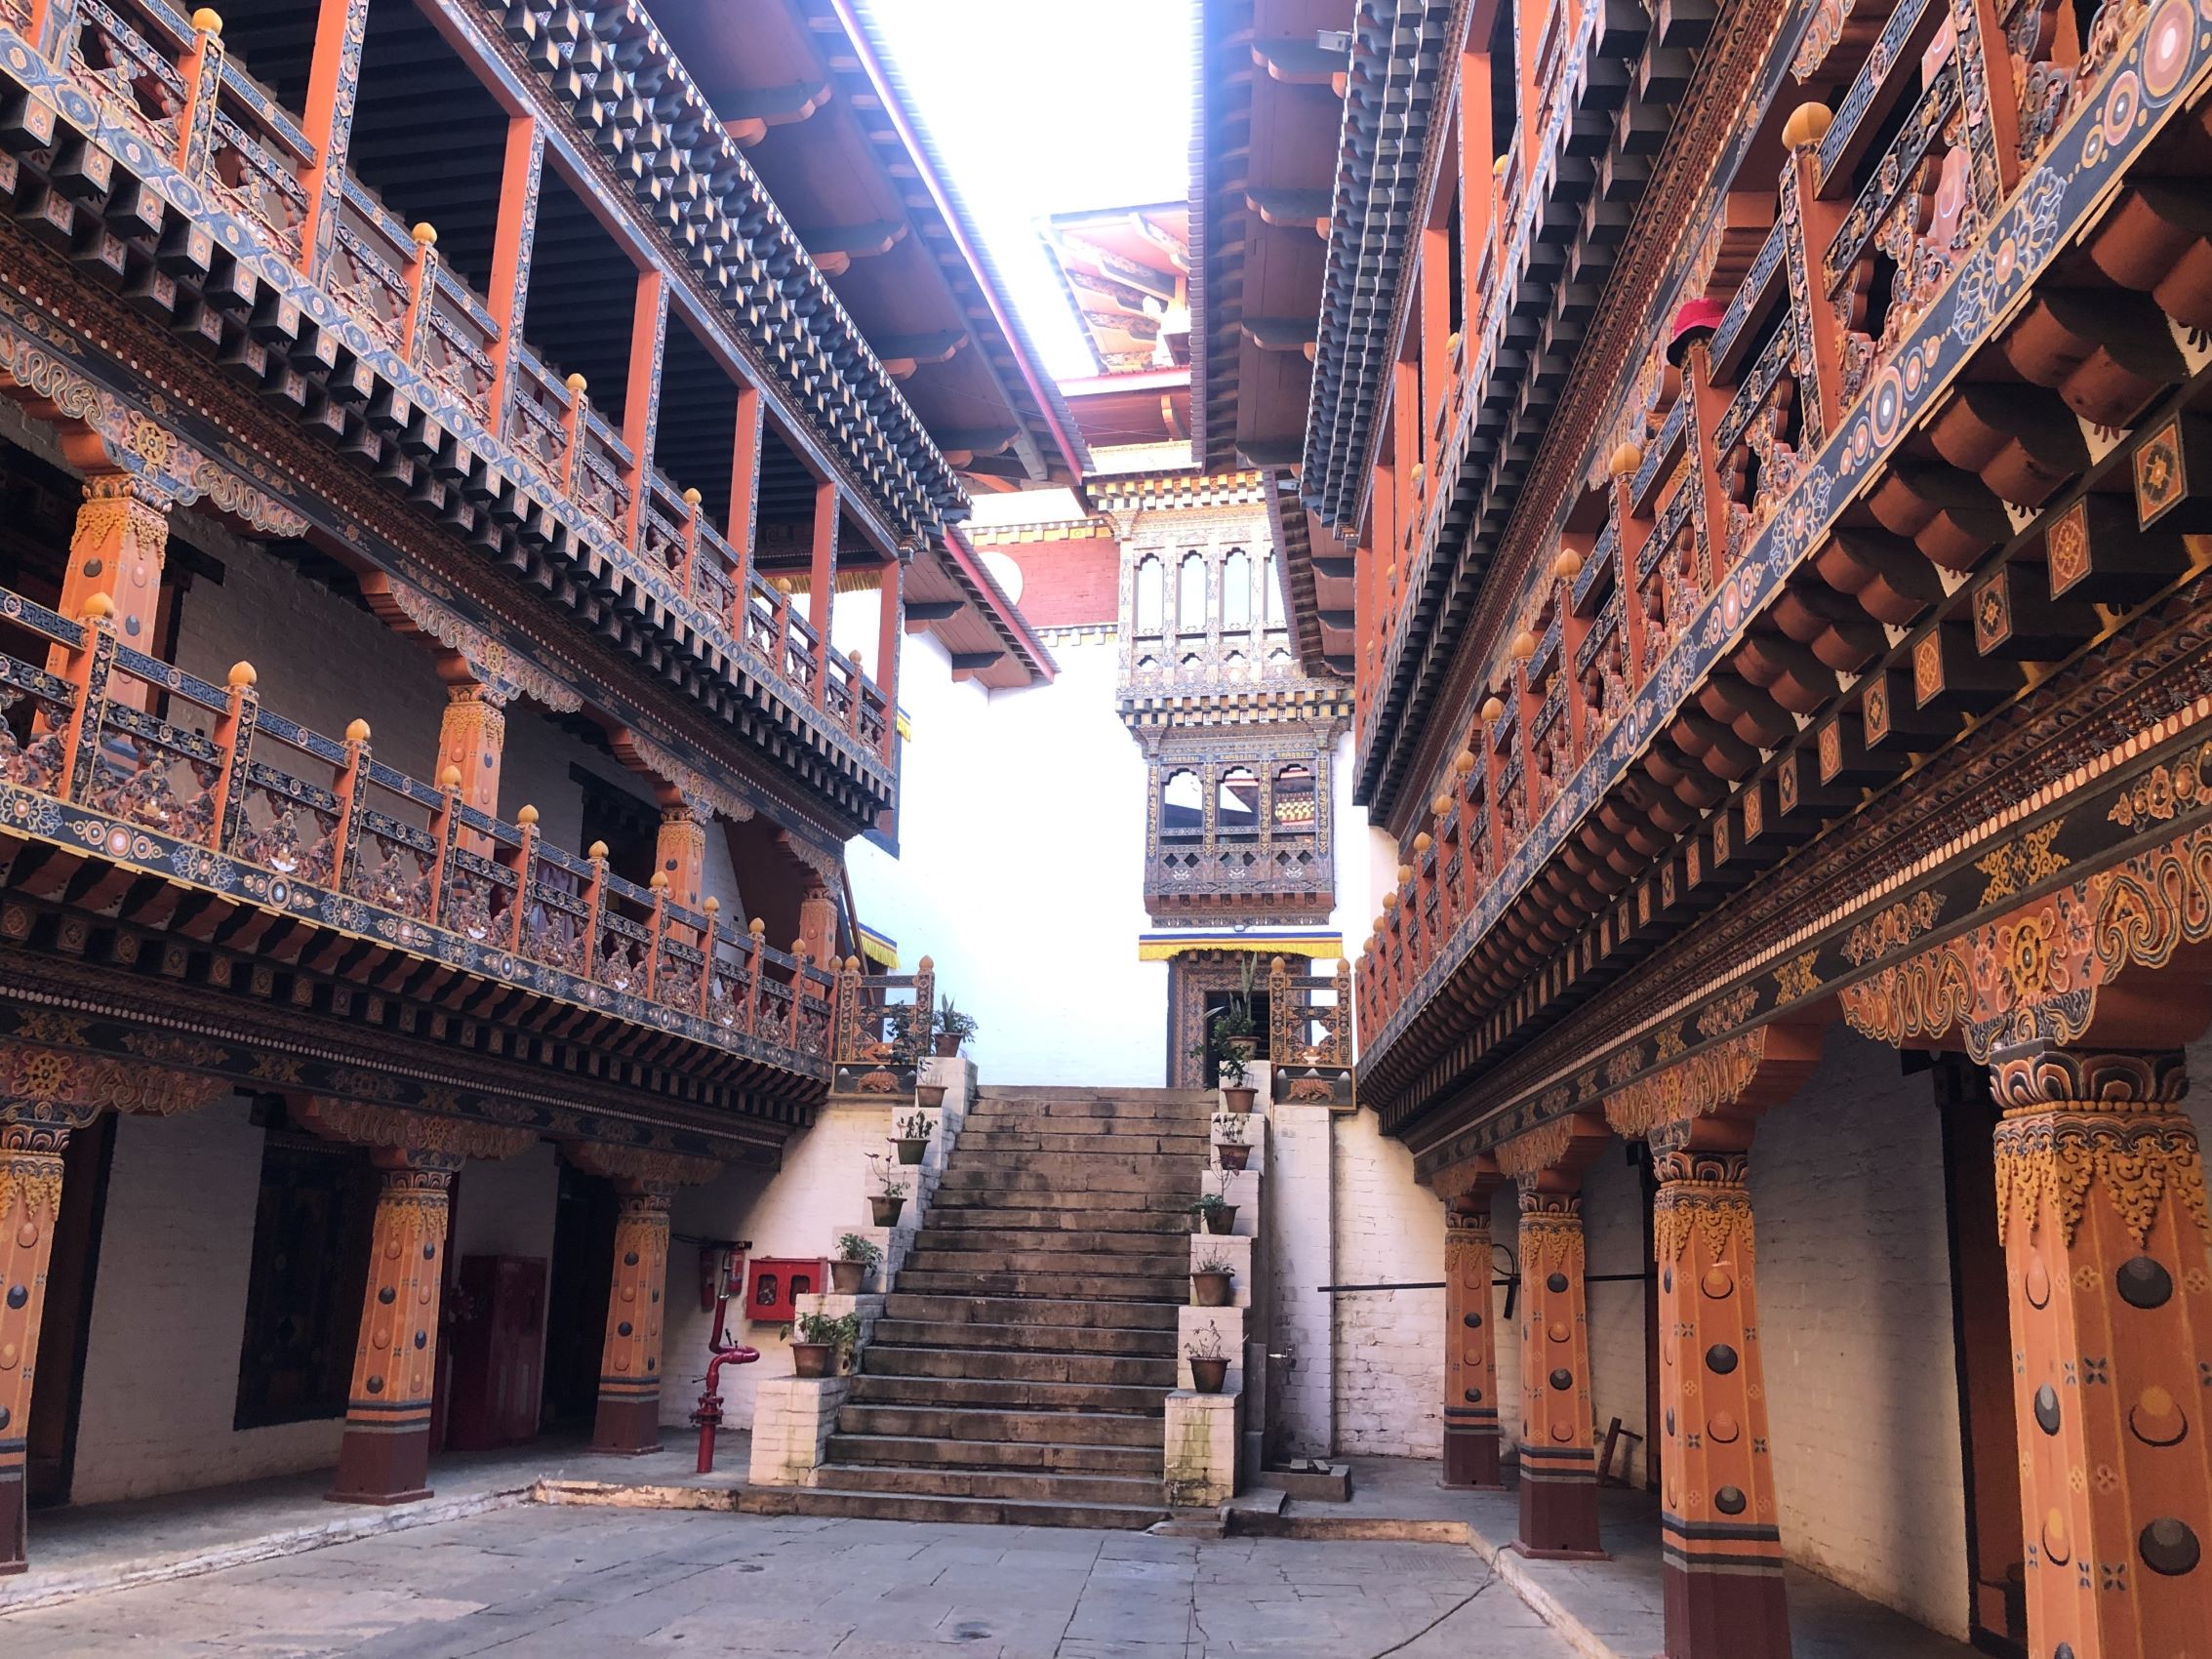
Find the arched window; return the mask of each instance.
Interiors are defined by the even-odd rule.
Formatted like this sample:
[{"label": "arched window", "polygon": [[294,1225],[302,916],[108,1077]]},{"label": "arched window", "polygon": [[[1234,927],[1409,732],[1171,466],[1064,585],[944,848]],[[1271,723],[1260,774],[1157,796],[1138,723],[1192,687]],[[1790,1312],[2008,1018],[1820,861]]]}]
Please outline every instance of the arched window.
[{"label": "arched window", "polygon": [[1271,552],[1265,557],[1263,568],[1263,581],[1266,626],[1269,627],[1281,627],[1284,624],[1283,597],[1277,556]]},{"label": "arched window", "polygon": [[1250,557],[1243,549],[1231,549],[1224,560],[1222,568],[1222,627],[1225,631],[1242,631],[1250,628],[1252,615],[1252,569]]},{"label": "arched window", "polygon": [[1204,556],[1196,552],[1188,552],[1181,560],[1178,577],[1177,625],[1179,631],[1186,634],[1203,633],[1207,627],[1207,572]]},{"label": "arched window", "polygon": [[1160,826],[1162,834],[1194,837],[1203,833],[1204,805],[1202,785],[1197,773],[1185,769],[1171,773],[1162,786]]},{"label": "arched window", "polygon": [[1164,563],[1157,554],[1146,556],[1140,561],[1135,574],[1135,626],[1139,634],[1159,634],[1164,627],[1165,585]]},{"label": "arched window", "polygon": [[1223,836],[1256,833],[1260,821],[1260,779],[1248,768],[1234,767],[1223,774],[1219,783],[1216,809],[1217,832]]},{"label": "arched window", "polygon": [[1309,766],[1295,763],[1279,768],[1275,775],[1272,805],[1272,827],[1275,837],[1311,836],[1317,828],[1317,809],[1314,773]]}]

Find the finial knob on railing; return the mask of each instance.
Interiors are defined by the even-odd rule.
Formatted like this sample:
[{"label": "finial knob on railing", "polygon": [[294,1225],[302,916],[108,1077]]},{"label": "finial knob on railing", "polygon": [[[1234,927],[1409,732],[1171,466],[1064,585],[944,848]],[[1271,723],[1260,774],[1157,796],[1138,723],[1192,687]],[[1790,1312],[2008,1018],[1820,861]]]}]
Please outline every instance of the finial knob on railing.
[{"label": "finial knob on railing", "polygon": [[1486,700],[1480,712],[1480,716],[1484,724],[1494,724],[1503,719],[1506,711],[1504,703],[1494,695]]},{"label": "finial knob on railing", "polygon": [[588,847],[586,855],[588,859],[595,862],[603,862],[609,857],[609,850],[606,843],[602,840],[596,840]]},{"label": "finial knob on railing", "polygon": [[418,247],[426,249],[435,245],[438,239],[438,234],[434,226],[429,222],[419,222],[411,228],[411,237]]},{"label": "finial knob on railing", "polygon": [[449,789],[457,789],[461,787],[463,778],[462,770],[458,764],[449,763],[439,773],[439,782],[442,787]]},{"label": "finial knob on railing", "polygon": [[370,743],[372,734],[370,724],[365,719],[355,718],[346,726],[345,737],[350,742],[358,745]]},{"label": "finial knob on railing", "polygon": [[190,25],[195,31],[213,36],[220,36],[223,27],[223,20],[219,12],[210,7],[196,9],[190,16]]},{"label": "finial knob on railing", "polygon": [[707,915],[712,916],[718,915],[721,907],[718,897],[710,895],[704,900],[703,909]]},{"label": "finial knob on railing", "polygon": [[1426,830],[1415,835],[1413,844],[1417,853],[1425,855],[1429,851],[1433,844],[1432,838]]},{"label": "finial knob on railing", "polygon": [[924,955],[918,961],[918,971],[926,973],[934,971],[934,962],[932,956]]},{"label": "finial knob on railing", "polygon": [[569,391],[575,394],[582,394],[586,391],[588,384],[586,377],[579,373],[572,373],[565,378],[563,384]]},{"label": "finial knob on railing", "polygon": [[747,929],[757,942],[764,933],[765,929],[763,920],[757,916],[750,919]]},{"label": "finial knob on railing", "polygon": [[1782,134],[1785,145],[1792,150],[1819,144],[1824,142],[1833,123],[1833,111],[1828,106],[1818,102],[1808,101],[1797,106],[1787,120]]},{"label": "finial knob on railing", "polygon": [[258,681],[258,672],[253,665],[248,661],[241,660],[233,665],[227,673],[226,684],[233,689],[241,689],[254,686]]},{"label": "finial knob on railing", "polygon": [[1472,773],[1477,763],[1476,757],[1470,750],[1463,749],[1454,757],[1454,770],[1460,777],[1465,778]]},{"label": "finial knob on railing", "polygon": [[107,593],[96,591],[86,598],[82,615],[88,621],[97,621],[108,619],[114,614],[115,608],[113,599]]},{"label": "finial knob on railing", "polygon": [[1399,902],[1399,894],[1394,890],[1390,890],[1384,893],[1382,900],[1386,912],[1395,909]]},{"label": "finial knob on railing", "polygon": [[1411,882],[1415,873],[1413,869],[1410,865],[1402,863],[1397,868],[1397,877],[1401,886]]},{"label": "finial knob on railing", "polygon": [[534,805],[525,804],[516,812],[516,823],[523,828],[535,827],[540,821],[540,812]]},{"label": "finial knob on railing", "polygon": [[669,878],[664,870],[655,870],[651,876],[648,884],[651,889],[657,892],[664,891],[669,886]]},{"label": "finial knob on railing", "polygon": [[1534,657],[1539,643],[1535,634],[1526,628],[1517,631],[1509,644],[1509,653],[1517,661],[1525,663]]},{"label": "finial knob on railing", "polygon": [[1642,465],[1642,452],[1639,446],[1630,441],[1625,441],[1613,450],[1609,463],[1609,472],[1616,478],[1632,477]]},{"label": "finial knob on railing", "polygon": [[1571,548],[1563,548],[1554,561],[1552,569],[1554,577],[1561,581],[1572,582],[1580,576],[1585,564],[1580,553]]},{"label": "finial knob on railing", "polygon": [[1441,819],[1450,812],[1452,804],[1450,794],[1439,791],[1431,800],[1432,815]]},{"label": "finial knob on railing", "polygon": [[686,488],[682,493],[681,499],[687,506],[696,507],[700,505],[703,499],[702,493],[696,488]]}]

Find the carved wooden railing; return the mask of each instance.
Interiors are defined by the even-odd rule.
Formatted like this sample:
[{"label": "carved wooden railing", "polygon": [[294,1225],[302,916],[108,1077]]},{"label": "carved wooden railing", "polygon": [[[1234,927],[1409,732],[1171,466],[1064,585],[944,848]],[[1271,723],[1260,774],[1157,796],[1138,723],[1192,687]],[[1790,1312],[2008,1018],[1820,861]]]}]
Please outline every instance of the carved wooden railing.
[{"label": "carved wooden railing", "polygon": [[[2106,0],[2079,51],[2046,0],[2000,5],[2001,38],[1967,35],[1969,13],[1940,0],[1899,0],[1853,83],[1824,121],[1796,135],[1779,185],[1780,213],[1710,337],[1667,378],[1667,400],[1614,462],[1603,532],[1534,583],[1519,611],[1529,636],[1464,743],[1473,770],[1459,798],[1436,797],[1437,853],[1406,865],[1360,960],[1358,1003],[1370,1060],[1388,1050],[1428,967],[1465,952],[1479,903],[1574,774],[1590,763],[1638,697],[1657,697],[1668,742],[1702,767],[1671,775],[1649,749],[1636,757],[1651,776],[1632,820],[1605,826],[1614,868],[1592,886],[1613,893],[1798,731],[1805,717],[1841,694],[1831,661],[1873,657],[1884,646],[1877,623],[1908,624],[1945,590],[1933,577],[1918,586],[1846,525],[1835,530],[1832,558],[1866,567],[1833,580],[1870,589],[1830,616],[1801,599],[1790,638],[1760,644],[1758,697],[1681,675],[1692,625],[1708,632],[1732,577],[1794,493],[1812,454],[1838,434],[2007,205],[2008,182],[2028,174],[2133,40],[2148,9],[2140,0]],[[1481,272],[1511,269],[1521,161],[1518,131],[1498,175],[1497,235],[1480,253]],[[1524,885],[1564,895],[1603,861],[1560,830],[1560,870],[1523,871]],[[1523,978],[1542,969],[1557,944],[1547,926],[1515,919],[1502,957]],[[2018,116],[2012,153],[1992,149],[1988,125],[1963,118],[1977,84]],[[1988,546],[1963,533],[1955,546],[1922,536],[1914,552],[1953,576],[1974,568]],[[1417,619],[1404,618],[1365,680],[1381,681]],[[1478,379],[1484,367],[1463,344],[1463,373]],[[1820,655],[1795,646],[1827,627]],[[1495,297],[1511,284],[1482,280],[1472,292]],[[1596,802],[1601,822],[1619,795]]]},{"label": "carved wooden railing", "polygon": [[[656,1007],[701,1022],[685,1033],[709,1042],[740,1036],[784,1067],[812,1072],[829,1056],[833,975],[764,943],[760,922],[735,934],[720,919],[715,899],[695,910],[669,899],[664,875],[641,887],[609,870],[603,845],[581,858],[543,839],[534,807],[505,823],[464,803],[456,767],[433,787],[373,758],[368,725],[357,720],[341,741],[302,726],[261,704],[252,668],[241,663],[221,687],[119,643],[102,597],[85,622],[72,622],[16,593],[0,588],[0,784],[107,820],[72,817],[67,833],[120,860],[290,915],[307,914],[404,951],[480,971],[483,949],[532,964],[538,989],[627,1019]],[[26,804],[10,821],[37,826],[39,809]],[[43,647],[51,667],[30,660]]]},{"label": "carved wooden railing", "polygon": [[902,1060],[911,1064],[927,1057],[931,1049],[931,1017],[936,1006],[936,976],[931,958],[923,956],[914,974],[863,974],[858,958],[847,958],[839,970],[835,989],[834,1058],[839,1065]]},{"label": "carved wooden railing", "polygon": [[[705,633],[733,656],[750,646],[763,675],[787,689],[804,716],[856,736],[886,765],[890,740],[881,692],[855,669],[822,683],[818,649],[803,626],[763,651],[749,621],[733,610],[744,583],[745,555],[698,519],[697,499],[654,468],[641,468],[626,442],[593,407],[581,376],[563,377],[520,340],[504,341],[488,303],[439,259],[433,225],[410,225],[347,174],[314,248],[302,247],[319,156],[298,121],[229,55],[214,11],[184,12],[163,0],[68,0],[67,5],[0,11],[0,22],[26,28],[42,13],[54,60],[117,128],[135,136],[260,237],[286,266],[305,271],[373,340],[505,444],[550,493],[583,511],[597,537],[649,587],[694,601],[706,615]],[[291,378],[295,401],[330,435],[342,437],[356,409],[379,440],[396,439],[408,463],[427,473],[424,499],[445,501],[468,470],[467,456],[404,397],[373,396],[374,376],[333,334],[319,338],[307,357],[263,335],[259,311],[252,330],[223,345],[223,367],[263,389]],[[181,229],[175,208],[147,196],[137,228],[153,237]],[[485,510],[524,516],[528,506],[494,494]],[[302,376],[328,374],[328,399],[310,397]],[[223,316],[211,306],[199,322],[221,344]],[[838,692],[839,708],[813,713],[818,689]],[[93,258],[108,259],[107,245],[84,226]],[[113,241],[114,277],[127,276],[121,241]],[[158,268],[143,280],[174,292],[177,283]]]},{"label": "carved wooden railing", "polygon": [[1350,1066],[1354,1057],[1352,981],[1350,963],[1340,958],[1329,973],[1315,972],[1303,957],[1295,971],[1284,957],[1272,958],[1267,984],[1269,1002],[1269,1059],[1276,1065]]}]

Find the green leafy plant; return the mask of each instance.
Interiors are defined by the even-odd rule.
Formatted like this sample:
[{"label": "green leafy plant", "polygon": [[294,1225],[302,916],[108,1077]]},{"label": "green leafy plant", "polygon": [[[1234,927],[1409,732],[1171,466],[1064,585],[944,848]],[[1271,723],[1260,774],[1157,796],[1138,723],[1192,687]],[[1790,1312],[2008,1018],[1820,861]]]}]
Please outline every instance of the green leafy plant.
[{"label": "green leafy plant", "polygon": [[1190,1057],[1210,1065],[1220,1086],[1233,1088],[1245,1086],[1249,1062],[1255,1050],[1259,1027],[1253,1009],[1253,960],[1248,954],[1240,965],[1239,988],[1230,991],[1224,1006],[1207,1015],[1204,1038],[1188,1050]]},{"label": "green leafy plant", "polygon": [[838,1259],[848,1262],[861,1262],[871,1272],[882,1260],[882,1251],[874,1242],[858,1234],[846,1233],[838,1238]]},{"label": "green leafy plant", "polygon": [[850,1314],[835,1317],[818,1313],[800,1314],[796,1321],[798,1340],[803,1343],[826,1346],[842,1351],[850,1349],[858,1340],[859,1324],[857,1316]]},{"label": "green leafy plant", "polygon": [[887,1162],[871,1153],[869,1161],[876,1166],[876,1183],[880,1195],[887,1199],[905,1197],[910,1190],[909,1183],[898,1173],[898,1165]]},{"label": "green leafy plant", "polygon": [[1207,1253],[1199,1258],[1190,1271],[1193,1275],[1204,1274],[1221,1274],[1234,1276],[1235,1267],[1228,1259],[1214,1253]]},{"label": "green leafy plant", "polygon": [[973,1017],[957,1009],[948,994],[942,998],[935,1017],[934,1030],[936,1035],[958,1044],[971,1039],[978,1033],[978,1025]]},{"label": "green leafy plant", "polygon": [[1206,1193],[1188,1206],[1188,1213],[1203,1219],[1209,1219],[1223,1211],[1231,1208],[1225,1196],[1218,1193]]},{"label": "green leafy plant", "polygon": [[1223,1338],[1216,1321],[1210,1320],[1204,1328],[1193,1333],[1193,1339],[1186,1345],[1186,1354],[1189,1359],[1204,1361],[1217,1361],[1227,1358]]},{"label": "green leafy plant", "polygon": [[1231,1145],[1245,1145],[1248,1131],[1249,1113],[1218,1113],[1211,1119],[1216,1136],[1220,1141]]}]

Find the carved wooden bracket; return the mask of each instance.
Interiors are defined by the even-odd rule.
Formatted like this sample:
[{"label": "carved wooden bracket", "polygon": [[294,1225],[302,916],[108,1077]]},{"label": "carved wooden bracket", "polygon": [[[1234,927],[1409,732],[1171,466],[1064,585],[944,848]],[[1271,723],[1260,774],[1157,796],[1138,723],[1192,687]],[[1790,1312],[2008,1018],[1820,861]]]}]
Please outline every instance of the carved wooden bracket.
[{"label": "carved wooden bracket", "polygon": [[391,1106],[316,1097],[302,1108],[302,1117],[316,1132],[328,1138],[381,1150],[436,1154],[452,1158],[505,1158],[523,1153],[540,1138],[533,1129],[504,1127],[455,1117],[448,1117]]},{"label": "carved wooden bracket", "polygon": [[1664,1125],[1723,1113],[1755,1113],[1790,1097],[1803,1082],[1818,1062],[1822,1027],[1780,1023],[1754,1028],[1699,1051],[1605,1096],[1604,1116],[1611,1128],[1628,1139],[1645,1139]]}]

